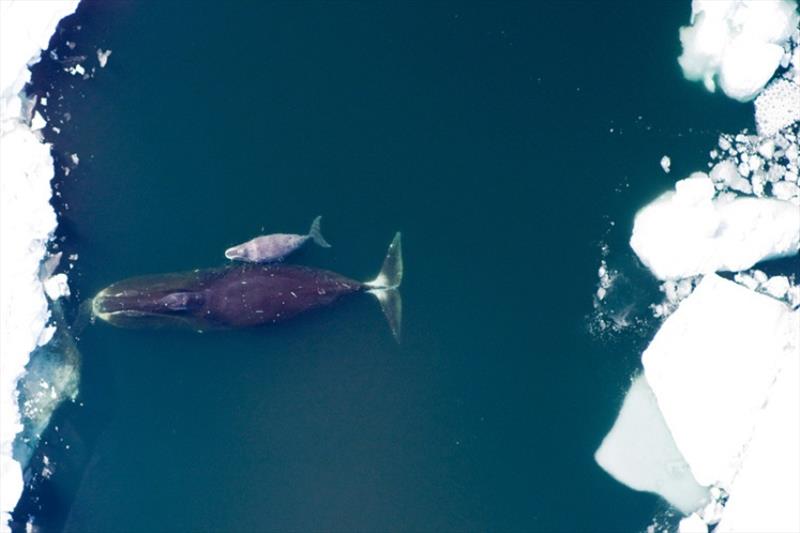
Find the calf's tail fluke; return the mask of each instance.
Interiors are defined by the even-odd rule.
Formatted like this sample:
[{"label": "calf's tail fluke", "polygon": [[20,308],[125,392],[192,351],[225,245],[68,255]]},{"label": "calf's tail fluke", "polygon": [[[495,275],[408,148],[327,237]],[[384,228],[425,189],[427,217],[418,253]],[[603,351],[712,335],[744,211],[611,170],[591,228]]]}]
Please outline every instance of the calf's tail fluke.
[{"label": "calf's tail fluke", "polygon": [[389,247],[381,270],[376,278],[364,284],[370,293],[376,296],[396,340],[400,342],[402,322],[402,300],[399,290],[403,275],[403,265],[401,243],[401,235],[399,231],[395,236]]},{"label": "calf's tail fluke", "polygon": [[314,242],[318,245],[325,248],[330,248],[331,246],[324,238],[321,233],[320,225],[321,221],[321,216],[317,216],[312,223],[309,231],[309,235]]}]

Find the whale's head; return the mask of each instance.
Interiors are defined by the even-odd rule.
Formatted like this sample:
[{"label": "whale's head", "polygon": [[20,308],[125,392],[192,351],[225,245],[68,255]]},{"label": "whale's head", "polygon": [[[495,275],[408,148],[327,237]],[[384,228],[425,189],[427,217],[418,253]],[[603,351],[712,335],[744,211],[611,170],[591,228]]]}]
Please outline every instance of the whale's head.
[{"label": "whale's head", "polygon": [[227,249],[225,252],[225,257],[230,260],[242,260],[246,261],[250,259],[249,255],[249,248],[245,244],[241,244]]},{"label": "whale's head", "polygon": [[201,312],[206,300],[203,290],[203,280],[197,271],[175,275],[151,276],[130,279],[110,285],[97,293],[91,301],[92,316],[114,325],[130,327],[147,327],[177,323],[191,325],[193,316]]}]

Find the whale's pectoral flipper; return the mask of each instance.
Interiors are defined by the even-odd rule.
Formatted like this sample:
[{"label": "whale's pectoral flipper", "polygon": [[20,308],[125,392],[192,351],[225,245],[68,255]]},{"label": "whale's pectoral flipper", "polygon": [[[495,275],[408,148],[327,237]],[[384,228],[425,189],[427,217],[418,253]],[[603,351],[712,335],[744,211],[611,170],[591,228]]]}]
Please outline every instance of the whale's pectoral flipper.
[{"label": "whale's pectoral flipper", "polygon": [[310,228],[308,236],[318,245],[325,248],[330,248],[331,246],[324,238],[321,233],[320,225],[321,221],[321,216],[317,216],[313,221]]},{"label": "whale's pectoral flipper", "polygon": [[402,324],[402,298],[399,290],[403,275],[403,265],[401,243],[401,235],[399,231],[395,236],[387,251],[381,271],[375,279],[366,283],[365,286],[369,288],[368,292],[376,296],[389,325],[396,340],[400,343]]}]

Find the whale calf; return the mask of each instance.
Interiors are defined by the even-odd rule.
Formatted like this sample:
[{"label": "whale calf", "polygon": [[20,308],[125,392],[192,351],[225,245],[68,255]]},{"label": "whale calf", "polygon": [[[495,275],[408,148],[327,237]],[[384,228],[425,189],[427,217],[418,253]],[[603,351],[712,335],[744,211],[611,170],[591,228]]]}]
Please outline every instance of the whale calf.
[{"label": "whale calf", "polygon": [[310,239],[320,246],[326,248],[331,247],[321,234],[320,227],[321,215],[313,220],[308,234],[304,235],[292,234],[275,234],[260,236],[238,245],[228,248],[225,252],[225,257],[232,260],[256,263],[266,263],[280,260],[295,251],[302,246]]},{"label": "whale calf", "polygon": [[332,304],[341,297],[354,293],[367,292],[377,297],[395,338],[399,341],[402,317],[402,303],[399,289],[403,274],[401,235],[397,233],[389,247],[381,271],[375,279],[368,282],[360,282],[330,271],[296,265],[236,263],[224,267],[132,278],[117,282],[101,290],[91,301],[92,315],[120,327],[176,326],[188,327],[197,331],[246,327],[282,322],[309,310]]}]

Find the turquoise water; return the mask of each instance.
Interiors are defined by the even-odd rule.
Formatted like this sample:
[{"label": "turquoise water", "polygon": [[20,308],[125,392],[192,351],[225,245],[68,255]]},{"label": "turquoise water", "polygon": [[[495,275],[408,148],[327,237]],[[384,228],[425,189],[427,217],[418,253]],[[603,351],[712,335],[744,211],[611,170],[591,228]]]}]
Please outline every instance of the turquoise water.
[{"label": "turquoise water", "polygon": [[[20,521],[30,514],[47,530],[143,531],[400,530],[641,531],[665,506],[655,496],[629,491],[595,466],[592,455],[612,423],[654,322],[610,338],[589,334],[601,243],[612,248],[631,280],[628,293],[643,320],[657,286],[636,264],[626,245],[634,211],[688,172],[702,168],[718,133],[750,125],[751,110],[685,82],[679,71],[677,28],[689,18],[689,3],[555,2],[537,4],[257,2],[165,2],[84,2],[51,44],[60,55],[86,55],[93,66],[96,47],[113,49],[108,66],[86,81],[68,74],[51,58],[35,68],[33,91],[51,93],[46,113],[63,131],[47,135],[61,163],[77,152],[81,163],[58,179],[61,249],[79,257],[70,276],[76,305],[109,284],[129,276],[219,266],[226,248],[263,232],[304,232],[315,215],[323,214],[322,231],[334,248],[307,247],[290,260],[365,280],[374,277],[395,230],[403,231],[405,262],[403,343],[396,345],[375,300],[362,294],[280,326],[202,334],[163,330],[122,330],[99,322],[81,333],[82,373],[79,399],[60,408],[30,471],[45,454],[56,464],[51,478],[34,477],[16,513]],[[668,177],[657,164],[666,152],[674,161]]]}]

